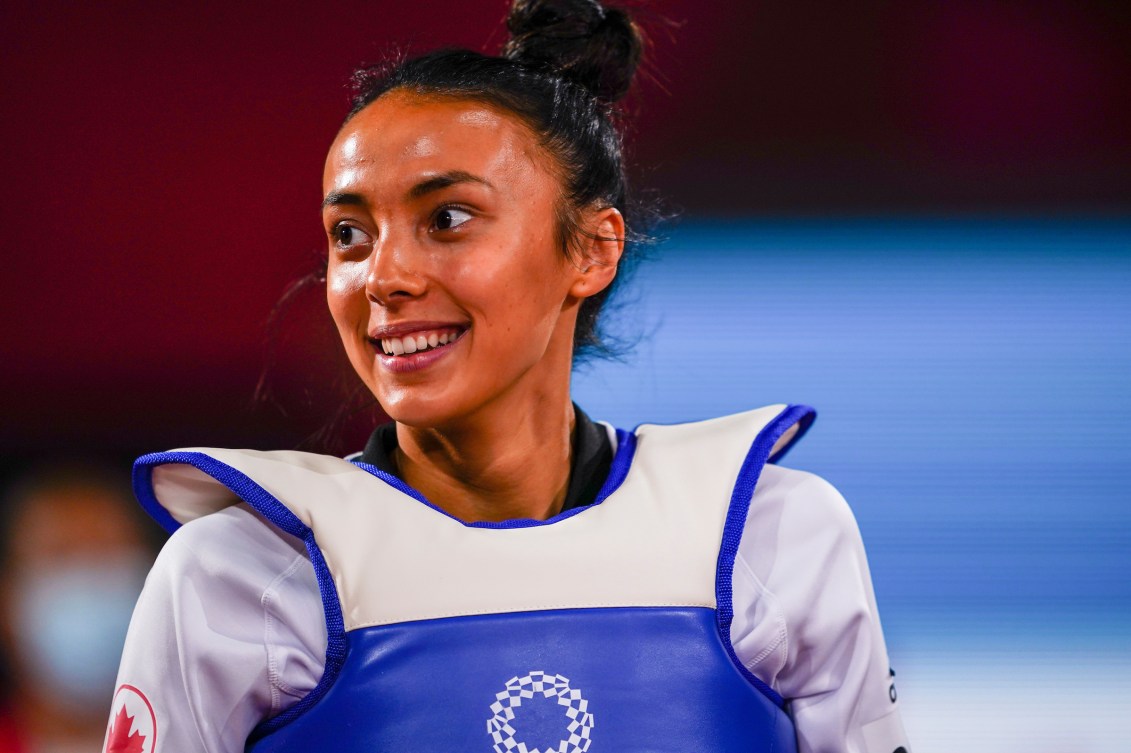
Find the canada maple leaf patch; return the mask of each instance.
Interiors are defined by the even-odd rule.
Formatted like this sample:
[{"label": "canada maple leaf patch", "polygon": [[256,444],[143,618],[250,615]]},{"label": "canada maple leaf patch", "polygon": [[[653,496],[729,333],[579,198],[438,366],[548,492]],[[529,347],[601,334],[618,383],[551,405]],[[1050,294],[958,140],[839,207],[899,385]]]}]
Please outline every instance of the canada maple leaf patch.
[{"label": "canada maple leaf patch", "polygon": [[134,723],[134,717],[128,715],[124,704],[112,720],[107,739],[106,748],[106,753],[144,753],[144,745],[145,737],[133,729]]},{"label": "canada maple leaf patch", "polygon": [[115,694],[103,753],[154,753],[157,733],[156,721],[152,706],[149,701],[141,691],[130,685],[122,685]]}]

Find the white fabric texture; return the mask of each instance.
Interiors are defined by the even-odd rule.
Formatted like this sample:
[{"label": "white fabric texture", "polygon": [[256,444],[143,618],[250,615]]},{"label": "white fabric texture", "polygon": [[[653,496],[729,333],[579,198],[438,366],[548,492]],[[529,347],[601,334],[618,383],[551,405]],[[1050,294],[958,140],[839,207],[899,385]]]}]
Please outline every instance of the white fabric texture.
[{"label": "white fabric texture", "polygon": [[[170,538],[149,575],[131,624],[118,681],[142,689],[154,707],[158,729],[156,753],[241,753],[248,734],[259,722],[289,708],[316,685],[322,673],[326,641],[322,607],[312,567],[300,542],[280,531],[242,504],[187,523]],[[849,507],[834,488],[813,474],[767,465],[759,481],[739,547],[734,573],[734,619],[731,636],[738,658],[791,703],[801,753],[889,753],[906,744],[895,703],[889,698],[889,666],[862,543]]]}]

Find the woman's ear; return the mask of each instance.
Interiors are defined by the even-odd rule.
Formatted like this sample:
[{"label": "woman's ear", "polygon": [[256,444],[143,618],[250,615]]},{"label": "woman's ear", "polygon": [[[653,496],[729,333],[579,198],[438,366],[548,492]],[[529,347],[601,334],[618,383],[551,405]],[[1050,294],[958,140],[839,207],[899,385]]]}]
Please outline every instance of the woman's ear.
[{"label": "woman's ear", "polygon": [[614,206],[586,212],[582,225],[583,229],[578,241],[576,266],[579,274],[570,289],[570,294],[578,298],[587,298],[597,294],[610,285],[617,273],[617,267],[624,250],[625,234],[625,223],[622,215]]}]

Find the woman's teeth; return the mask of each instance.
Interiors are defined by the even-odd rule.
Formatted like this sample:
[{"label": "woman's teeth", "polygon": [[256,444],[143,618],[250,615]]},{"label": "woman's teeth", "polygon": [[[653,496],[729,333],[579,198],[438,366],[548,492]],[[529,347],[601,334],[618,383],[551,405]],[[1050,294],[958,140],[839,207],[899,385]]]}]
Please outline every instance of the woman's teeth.
[{"label": "woman's teeth", "polygon": [[384,354],[397,356],[410,354],[431,349],[454,342],[459,337],[459,332],[455,330],[435,330],[437,331],[419,332],[401,337],[383,338],[379,341]]}]

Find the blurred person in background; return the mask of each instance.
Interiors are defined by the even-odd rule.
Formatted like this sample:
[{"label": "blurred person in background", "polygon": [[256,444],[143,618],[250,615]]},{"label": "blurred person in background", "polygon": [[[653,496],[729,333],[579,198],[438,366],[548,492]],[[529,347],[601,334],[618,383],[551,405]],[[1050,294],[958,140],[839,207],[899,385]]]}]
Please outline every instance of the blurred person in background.
[{"label": "blurred person in background", "polygon": [[31,472],[11,486],[4,496],[0,527],[0,646],[6,671],[0,699],[0,753],[65,753],[97,750],[103,739],[112,685],[133,606],[152,558],[128,489],[116,480],[120,475],[95,466],[62,464]]}]

